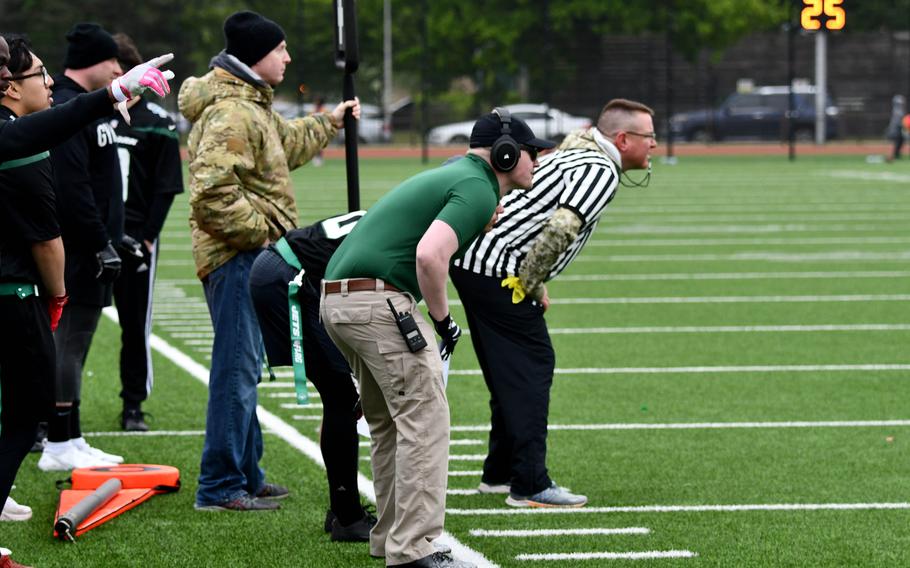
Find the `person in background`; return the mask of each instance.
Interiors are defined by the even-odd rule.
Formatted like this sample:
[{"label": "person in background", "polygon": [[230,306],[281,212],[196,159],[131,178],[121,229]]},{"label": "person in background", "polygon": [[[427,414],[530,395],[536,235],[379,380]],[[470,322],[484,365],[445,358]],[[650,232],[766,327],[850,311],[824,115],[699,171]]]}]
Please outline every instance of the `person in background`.
[{"label": "person in background", "polygon": [[[113,296],[117,308],[122,341],[120,360],[121,397],[123,404],[121,427],[127,431],[148,431],[141,406],[151,392],[154,380],[150,345],[152,298],[159,251],[158,238],[176,194],[183,193],[182,169],[176,125],[163,108],[142,97],[135,97],[130,106],[131,124],[127,124],[120,116],[111,122],[115,130],[122,177],[125,212],[124,233],[133,247],[132,253],[124,255],[122,274],[113,282]],[[142,58],[132,40],[126,34],[118,33],[113,36],[118,48],[118,59],[122,68],[130,68],[141,63]]]},{"label": "person in background", "polygon": [[[111,303],[112,283],[120,272],[121,259],[115,247],[133,250],[129,243],[123,243],[123,206],[121,173],[110,115],[82,129],[78,134],[51,150],[55,189],[60,217],[64,245],[66,250],[65,280],[70,299],[55,336],[57,357],[56,408],[48,423],[48,440],[37,465],[44,471],[63,471],[75,468],[122,463],[123,457],[91,447],[82,436],[80,410],[83,367],[103,308]],[[96,23],[78,23],[66,34],[67,46],[63,74],[54,77],[53,94],[56,105],[102,87],[121,77],[121,69],[117,60],[117,46],[110,34]]]},{"label": "person in background", "polygon": [[197,510],[261,511],[279,509],[278,499],[288,497],[288,488],[267,482],[260,464],[264,449],[260,426],[256,414],[258,385],[262,364],[262,339],[248,290],[251,266],[263,248],[297,226],[299,220],[289,171],[306,163],[335,136],[348,108],[359,119],[360,105],[356,99],[339,104],[332,112],[288,121],[272,109],[274,88],[282,82],[290,59],[284,32],[278,24],[254,12],[244,11],[229,15],[224,24],[226,48],[211,60],[212,71],[200,78],[191,77],[182,84],[178,100],[180,111],[193,125],[188,142],[189,157],[190,215],[194,258],[214,328],[206,428],[195,506]]},{"label": "person in background", "polygon": [[906,114],[905,96],[898,94],[893,96],[892,101],[892,111],[888,126],[886,130],[886,137],[893,142],[893,148],[892,153],[888,160],[890,162],[901,158],[901,150],[904,143],[905,133],[906,129],[902,123]]}]

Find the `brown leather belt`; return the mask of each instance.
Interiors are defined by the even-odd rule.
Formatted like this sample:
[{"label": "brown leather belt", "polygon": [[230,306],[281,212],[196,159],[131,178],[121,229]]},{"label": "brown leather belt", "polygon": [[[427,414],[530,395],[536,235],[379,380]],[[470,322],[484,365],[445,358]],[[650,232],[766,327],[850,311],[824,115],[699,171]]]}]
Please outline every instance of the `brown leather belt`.
[{"label": "brown leather belt", "polygon": [[[379,288],[393,292],[400,292],[399,289],[386,282],[375,279],[358,278],[360,279],[347,279],[347,286],[348,292],[371,291],[375,291]],[[342,289],[342,281],[326,281],[323,286],[325,295],[341,293]]]}]

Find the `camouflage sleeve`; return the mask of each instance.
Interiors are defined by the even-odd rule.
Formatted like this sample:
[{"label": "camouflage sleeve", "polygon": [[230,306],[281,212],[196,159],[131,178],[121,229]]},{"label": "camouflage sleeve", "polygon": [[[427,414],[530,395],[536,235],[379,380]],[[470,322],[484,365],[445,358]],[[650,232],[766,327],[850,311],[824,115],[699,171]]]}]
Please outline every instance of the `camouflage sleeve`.
[{"label": "camouflage sleeve", "polygon": [[252,118],[244,114],[242,109],[234,107],[216,110],[206,123],[204,131],[199,138],[189,167],[190,179],[190,204],[193,216],[200,229],[237,250],[249,250],[262,246],[270,233],[266,217],[256,209],[248,199],[242,185],[242,173],[256,169],[255,149],[260,132]]},{"label": "camouflage sleeve", "polygon": [[571,244],[575,240],[582,225],[582,220],[573,210],[560,207],[547,222],[542,231],[532,244],[531,248],[521,265],[518,274],[526,292],[532,298],[539,301],[543,295],[545,289],[543,285],[547,276],[559,257]]},{"label": "camouflage sleeve", "polygon": [[332,123],[329,113],[321,113],[288,121],[275,112],[276,126],[284,147],[288,167],[292,170],[308,162],[321,150],[326,147],[339,130]]}]

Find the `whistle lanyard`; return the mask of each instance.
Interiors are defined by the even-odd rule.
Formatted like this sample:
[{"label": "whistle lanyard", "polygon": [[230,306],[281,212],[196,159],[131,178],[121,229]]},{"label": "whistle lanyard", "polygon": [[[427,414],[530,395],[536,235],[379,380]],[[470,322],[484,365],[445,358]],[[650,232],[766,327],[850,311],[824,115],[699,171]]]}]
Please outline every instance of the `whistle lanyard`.
[{"label": "whistle lanyard", "polygon": [[286,239],[283,237],[276,242],[275,247],[284,261],[299,271],[295,278],[288,283],[288,304],[290,328],[291,354],[297,403],[302,405],[309,403],[304,358],[302,328],[302,312],[298,298],[299,289],[304,285],[303,280],[305,272]]}]

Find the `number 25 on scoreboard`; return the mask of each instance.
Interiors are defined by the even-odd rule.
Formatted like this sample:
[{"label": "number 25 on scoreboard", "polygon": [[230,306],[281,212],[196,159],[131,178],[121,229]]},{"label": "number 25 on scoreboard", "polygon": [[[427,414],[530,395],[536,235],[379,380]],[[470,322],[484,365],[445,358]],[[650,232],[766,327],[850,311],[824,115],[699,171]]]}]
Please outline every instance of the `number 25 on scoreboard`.
[{"label": "number 25 on scoreboard", "polygon": [[844,0],[803,0],[804,7],[801,12],[801,28],[811,31],[820,29],[822,24],[820,16],[825,15],[825,27],[829,30],[842,30],[845,24],[846,14],[845,10],[842,6]]}]

